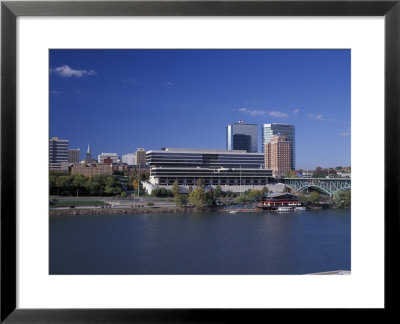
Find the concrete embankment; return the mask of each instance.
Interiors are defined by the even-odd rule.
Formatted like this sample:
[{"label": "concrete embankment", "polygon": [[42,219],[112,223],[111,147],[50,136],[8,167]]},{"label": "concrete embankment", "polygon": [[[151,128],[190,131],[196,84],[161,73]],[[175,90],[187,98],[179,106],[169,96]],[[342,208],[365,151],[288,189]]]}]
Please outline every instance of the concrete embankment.
[{"label": "concrete embankment", "polygon": [[162,213],[175,213],[194,212],[209,211],[213,211],[216,209],[210,209],[202,210],[195,208],[91,208],[93,209],[87,208],[83,209],[77,208],[72,208],[68,209],[50,209],[49,212],[50,216],[65,215],[99,215],[103,214],[107,215],[118,214],[129,214]]}]

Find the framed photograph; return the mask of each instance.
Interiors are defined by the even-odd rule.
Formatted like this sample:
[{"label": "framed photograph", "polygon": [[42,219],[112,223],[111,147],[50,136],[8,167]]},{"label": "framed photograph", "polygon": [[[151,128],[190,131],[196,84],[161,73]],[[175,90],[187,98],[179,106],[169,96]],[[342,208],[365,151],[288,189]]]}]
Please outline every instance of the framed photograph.
[{"label": "framed photograph", "polygon": [[1,322],[42,322],[227,322],[262,314],[271,309],[394,309],[392,295],[398,283],[392,259],[398,245],[398,200],[400,7],[399,1],[95,1],[1,2],[1,60]]}]

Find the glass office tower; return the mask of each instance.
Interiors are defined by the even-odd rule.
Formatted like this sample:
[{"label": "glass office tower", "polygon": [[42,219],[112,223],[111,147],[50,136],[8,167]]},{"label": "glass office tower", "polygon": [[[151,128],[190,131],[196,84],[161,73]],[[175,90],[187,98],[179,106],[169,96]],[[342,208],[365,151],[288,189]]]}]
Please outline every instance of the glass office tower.
[{"label": "glass office tower", "polygon": [[291,155],[291,170],[295,170],[295,125],[281,124],[272,123],[270,124],[263,124],[261,132],[262,134],[262,152],[265,152],[265,144],[269,143],[271,139],[274,135],[283,135],[287,136],[287,141],[292,142]]},{"label": "glass office tower", "polygon": [[69,140],[64,140],[57,137],[52,137],[49,141],[49,166],[50,170],[61,170],[61,164],[64,163],[68,163]]},{"label": "glass office tower", "polygon": [[258,153],[258,124],[246,124],[245,121],[239,121],[238,123],[234,123],[227,126],[227,150],[245,150],[250,153]]}]

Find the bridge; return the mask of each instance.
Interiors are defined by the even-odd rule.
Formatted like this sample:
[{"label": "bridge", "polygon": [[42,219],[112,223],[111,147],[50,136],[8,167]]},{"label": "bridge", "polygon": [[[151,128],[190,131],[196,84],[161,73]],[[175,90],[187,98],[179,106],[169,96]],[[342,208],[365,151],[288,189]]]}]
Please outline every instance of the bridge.
[{"label": "bridge", "polygon": [[343,190],[351,190],[351,178],[284,178],[283,181],[287,187],[291,188],[295,192],[300,192],[308,188],[312,187],[317,188],[327,193],[331,197],[337,192]]}]

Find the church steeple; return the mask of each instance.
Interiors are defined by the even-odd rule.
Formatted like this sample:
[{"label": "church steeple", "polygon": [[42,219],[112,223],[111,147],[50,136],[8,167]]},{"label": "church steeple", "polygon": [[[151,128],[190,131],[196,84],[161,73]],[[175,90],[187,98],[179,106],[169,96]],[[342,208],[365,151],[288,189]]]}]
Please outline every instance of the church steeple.
[{"label": "church steeple", "polygon": [[86,161],[90,161],[94,160],[92,158],[92,154],[90,148],[90,144],[89,142],[87,151],[86,156]]}]

